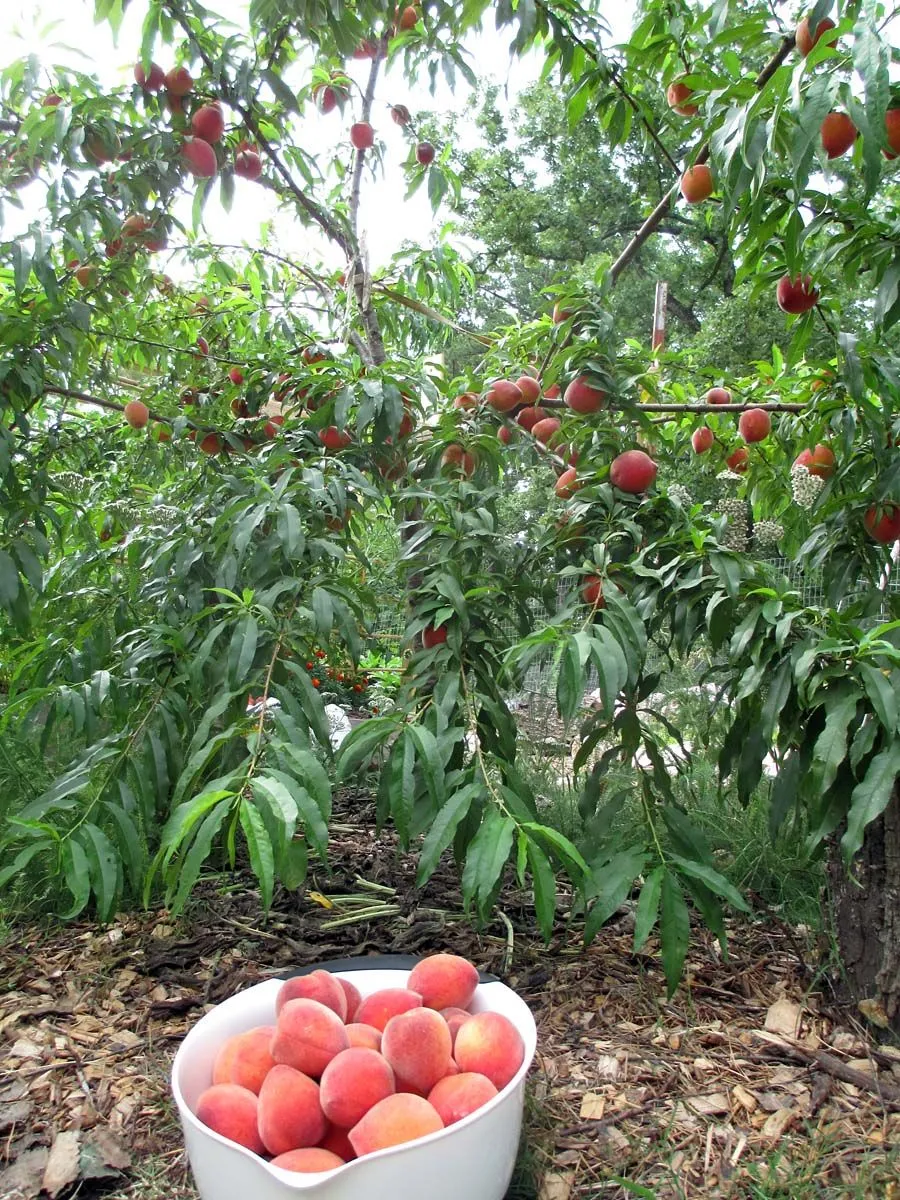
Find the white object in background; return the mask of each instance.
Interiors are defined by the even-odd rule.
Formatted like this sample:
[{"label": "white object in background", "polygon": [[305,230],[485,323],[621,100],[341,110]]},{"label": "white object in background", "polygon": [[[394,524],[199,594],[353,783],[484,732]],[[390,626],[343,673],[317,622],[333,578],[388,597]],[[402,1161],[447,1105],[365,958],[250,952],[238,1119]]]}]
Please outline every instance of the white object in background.
[{"label": "white object in background", "polygon": [[259,716],[264,706],[267,714],[281,708],[281,702],[276,697],[270,696],[263,700],[263,697],[255,698],[250,696],[247,703],[246,714],[251,717]]},{"label": "white object in background", "polygon": [[[516,993],[498,981],[479,984],[469,1010],[473,1012],[494,1011],[504,1014],[522,1034],[525,1052],[522,1066],[507,1086],[481,1108],[447,1128],[423,1138],[369,1154],[326,1173],[306,1174],[275,1168],[259,1156],[204,1126],[193,1113],[200,1095],[211,1084],[213,1060],[226,1038],[259,1025],[275,1024],[275,999],[282,980],[272,979],[246,989],[215,1007],[190,1030],[175,1056],[171,1085],[182,1125],[189,1161],[201,1200],[297,1200],[303,1190],[316,1200],[503,1200],[514,1168],[522,1123],[525,1079],[536,1049],[536,1026],[528,1006]],[[363,997],[383,988],[405,986],[409,971],[384,968],[333,973],[353,981]]]},{"label": "white object in background", "polygon": [[325,711],[329,724],[329,737],[333,750],[337,751],[345,738],[350,734],[352,728],[346,711],[338,705],[332,704],[325,704]]}]

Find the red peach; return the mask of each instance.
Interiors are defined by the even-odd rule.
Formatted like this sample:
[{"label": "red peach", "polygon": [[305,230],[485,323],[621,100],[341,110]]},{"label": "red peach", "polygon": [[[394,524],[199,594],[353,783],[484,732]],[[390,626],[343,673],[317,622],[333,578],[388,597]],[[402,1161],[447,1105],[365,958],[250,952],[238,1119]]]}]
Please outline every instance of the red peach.
[{"label": "red peach", "polygon": [[279,1155],[298,1148],[315,1146],[326,1134],[326,1122],[321,1106],[319,1086],[305,1074],[289,1066],[278,1064],[267,1075],[259,1095],[258,1120],[259,1134],[266,1149],[271,1155]]},{"label": "red peach", "polygon": [[383,1032],[389,1020],[397,1015],[422,1006],[422,998],[420,994],[404,988],[387,988],[372,993],[363,999],[355,1015],[356,1023],[368,1024]]},{"label": "red peach", "polygon": [[278,1015],[275,1034],[272,1039],[271,1052],[276,1063],[286,1064],[313,1077],[319,1076],[332,1058],[341,1051],[348,1048],[349,1043],[343,1023],[334,1011],[316,1000],[301,998],[287,1001]]},{"label": "red peach", "polygon": [[350,1047],[362,1047],[380,1051],[382,1036],[382,1032],[374,1026],[362,1023],[352,1022],[345,1026]]},{"label": "red peach", "polygon": [[287,1170],[304,1173],[315,1173],[329,1171],[344,1165],[346,1160],[329,1150],[319,1147],[307,1147],[289,1151],[272,1159],[270,1165]]},{"label": "red peach", "polygon": [[349,1140],[348,1131],[335,1126],[329,1126],[325,1136],[319,1143],[321,1148],[336,1154],[346,1162],[355,1158],[356,1154]]},{"label": "red peach", "polygon": [[345,993],[347,1004],[347,1021],[351,1022],[355,1020],[355,1014],[361,1002],[362,998],[361,994],[355,984],[345,978],[338,976],[338,981]]},{"label": "red peach", "polygon": [[485,1104],[489,1100],[498,1094],[498,1090],[490,1079],[483,1075],[472,1072],[462,1072],[456,1075],[448,1076],[438,1081],[429,1093],[428,1100],[435,1108],[446,1127],[460,1120]]},{"label": "red peach", "polygon": [[494,1012],[482,1012],[475,1015],[458,1030],[454,1052],[454,1059],[462,1072],[473,1072],[486,1075],[499,1090],[505,1087],[520,1068],[524,1059],[524,1045],[522,1037],[515,1025],[502,1014]]},{"label": "red peach", "polygon": [[304,998],[318,1001],[336,1013],[342,1022],[346,1021],[348,1015],[346,994],[335,976],[324,970],[318,969],[308,974],[292,977],[284,981],[276,997],[275,1005],[276,1017],[285,1005],[289,1000]]},{"label": "red peach", "polygon": [[382,1053],[398,1077],[415,1091],[425,1095],[446,1072],[453,1047],[449,1027],[440,1013],[430,1008],[420,1008],[403,1013],[390,1019],[383,1030]]},{"label": "red peach", "polygon": [[464,1009],[459,1007],[451,1006],[441,1010],[441,1014],[446,1021],[450,1030],[452,1043],[455,1045],[456,1037],[459,1027],[471,1018],[472,1014]]},{"label": "red peach", "polygon": [[435,1109],[424,1098],[407,1093],[398,1093],[383,1100],[371,1108],[357,1125],[350,1130],[349,1139],[357,1155],[362,1155],[423,1137],[443,1129],[443,1122]]},{"label": "red peach", "polygon": [[236,1084],[223,1083],[213,1085],[202,1093],[198,1100],[195,1114],[198,1120],[224,1137],[262,1155],[265,1148],[258,1129],[258,1098],[253,1092]]},{"label": "red peach", "polygon": [[274,1026],[267,1025],[254,1028],[231,1037],[222,1044],[214,1062],[212,1078],[213,1084],[233,1083],[244,1087],[258,1095],[265,1077],[275,1064],[270,1052],[271,1039],[275,1031]]},{"label": "red peach", "polygon": [[477,987],[479,978],[477,968],[464,957],[447,953],[439,953],[424,958],[413,967],[407,981],[408,989],[421,995],[424,1007],[438,1010],[449,1007],[465,1008],[471,1001]]},{"label": "red peach", "polygon": [[359,1047],[351,1047],[334,1057],[322,1073],[320,1093],[322,1108],[328,1120],[337,1126],[348,1129],[356,1125],[376,1103],[395,1092],[394,1072],[383,1056],[375,1050]]}]

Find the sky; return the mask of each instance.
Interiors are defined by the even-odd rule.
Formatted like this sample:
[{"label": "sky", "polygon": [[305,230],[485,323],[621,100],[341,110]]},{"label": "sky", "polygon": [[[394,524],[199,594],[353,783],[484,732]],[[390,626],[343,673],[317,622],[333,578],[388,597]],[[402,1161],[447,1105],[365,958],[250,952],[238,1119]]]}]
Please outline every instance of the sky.
[{"label": "sky", "polygon": [[[146,4],[129,4],[116,42],[108,25],[93,23],[93,0],[4,0],[0,6],[0,64],[34,52],[47,68],[48,91],[53,85],[52,65],[59,64],[94,73],[112,86],[130,85],[140,42],[140,27]],[[383,173],[364,176],[361,225],[372,268],[383,267],[405,239],[426,245],[435,240],[437,228],[447,219],[446,210],[434,218],[424,187],[406,200],[407,179],[399,164],[407,157],[408,145],[402,130],[389,119],[387,104],[404,103],[413,111],[460,112],[467,101],[467,84],[454,96],[440,77],[434,97],[423,82],[421,92],[413,95],[398,66],[380,80],[372,122],[383,145]],[[235,200],[230,215],[223,211],[214,192],[204,214],[205,232],[213,242],[259,241],[262,225],[276,215],[275,197],[250,181],[236,180]],[[480,79],[491,79],[502,86],[508,103],[539,74],[541,60],[536,56],[511,62],[508,50],[511,30],[497,32],[488,18],[484,32],[471,39],[471,65]],[[352,117],[337,110],[327,115],[312,113],[303,126],[303,145],[311,153],[331,150],[336,143],[347,145],[347,163],[351,154],[347,136]],[[283,215],[274,222],[279,247],[288,253],[301,254],[322,250],[322,242]],[[7,209],[3,238],[17,237],[40,212],[40,186],[36,185],[19,193],[27,209],[17,217],[12,209]],[[245,28],[248,0],[210,0],[209,8]],[[629,3],[619,7],[617,36],[626,37]],[[362,84],[370,63],[348,63],[348,72]],[[190,226],[190,197],[183,198],[175,214]],[[342,266],[339,250],[327,248],[326,264],[336,270]],[[459,129],[464,144],[478,135],[472,126]],[[302,71],[290,80],[296,88],[305,81]],[[164,49],[154,55],[167,70]],[[177,264],[166,264],[166,269],[177,276]]]}]

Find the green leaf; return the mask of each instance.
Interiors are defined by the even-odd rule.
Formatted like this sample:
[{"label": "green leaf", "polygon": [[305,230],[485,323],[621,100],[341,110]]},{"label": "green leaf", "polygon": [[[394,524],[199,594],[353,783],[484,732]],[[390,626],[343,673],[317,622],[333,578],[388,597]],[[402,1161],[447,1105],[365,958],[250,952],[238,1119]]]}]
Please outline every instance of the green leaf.
[{"label": "green leaf", "polygon": [[647,859],[647,853],[643,846],[633,846],[616,854],[593,869],[592,893],[595,898],[586,918],[584,938],[586,945],[591,942],[605,923],[630,894],[635,880],[642,872]]},{"label": "green leaf", "polygon": [[12,557],[4,550],[0,549],[0,605],[8,609],[12,607],[19,593],[19,579],[18,570]]},{"label": "green leaf", "polygon": [[690,938],[690,917],[681,886],[676,876],[667,870],[663,876],[661,894],[660,940],[662,961],[667,984],[667,994],[670,999],[677,988],[682,976]]},{"label": "green leaf", "polygon": [[308,871],[308,853],[306,844],[302,837],[295,836],[284,848],[279,861],[279,873],[282,884],[287,890],[292,891],[300,887],[305,882]]},{"label": "green leaf", "polygon": [[839,767],[847,755],[848,728],[856,713],[859,697],[855,691],[851,691],[836,699],[828,707],[825,726],[816,741],[813,751],[813,761],[817,771],[818,786],[821,793],[826,792],[834,781]]},{"label": "green leaf", "polygon": [[167,821],[160,838],[160,852],[164,864],[168,863],[200,819],[212,809],[220,807],[229,807],[222,802],[232,800],[237,793],[226,788],[215,788],[203,792],[178,806],[172,813]]},{"label": "green leaf", "polygon": [[114,847],[104,832],[91,822],[87,822],[80,827],[77,836],[85,848],[89,864],[93,890],[97,899],[98,915],[101,921],[108,921],[115,911],[119,890],[119,859]]},{"label": "green leaf", "polygon": [[300,778],[303,785],[313,798],[325,823],[330,820],[332,808],[332,793],[328,775],[322,764],[310,751],[292,745],[286,747],[289,757],[295,762],[302,772]]},{"label": "green leaf", "polygon": [[574,883],[578,886],[590,876],[590,868],[582,855],[574,844],[564,835],[550,826],[528,821],[523,823],[522,828],[534,838],[545,842],[553,848],[566,865]]},{"label": "green leaf", "polygon": [[557,898],[555,876],[547,856],[533,841],[528,840],[526,850],[528,865],[531,873],[536,917],[544,940],[549,941],[552,934]]},{"label": "green leaf", "polygon": [[312,594],[312,608],[315,619],[317,634],[326,641],[330,635],[333,624],[333,607],[331,594],[322,587],[315,587]]},{"label": "green leaf", "polygon": [[729,901],[734,907],[744,912],[750,912],[749,907],[744,899],[734,886],[718,872],[707,864],[700,862],[696,862],[677,856],[672,856],[670,861],[676,864],[683,873],[701,882],[717,895]]},{"label": "green leaf", "polygon": [[896,732],[898,720],[898,711],[896,693],[889,678],[880,670],[865,663],[859,663],[858,668],[866,693],[879,720],[889,734]]},{"label": "green leaf", "polygon": [[233,633],[227,654],[227,673],[230,686],[236,690],[245,685],[256,655],[259,633],[258,622],[252,614],[247,614],[238,623]]},{"label": "green leaf", "polygon": [[56,844],[48,839],[40,839],[32,842],[21,850],[13,861],[0,871],[0,888],[4,887],[10,880],[14,880],[19,874],[23,872],[34,857],[41,853],[55,850]]},{"label": "green leaf", "polygon": [[463,896],[467,905],[474,900],[480,915],[484,916],[492,901],[494,889],[498,886],[504,868],[509,859],[515,831],[515,822],[492,806],[486,812],[479,828],[468,848],[462,881]]},{"label": "green leaf", "polygon": [[568,640],[564,647],[560,661],[556,689],[557,706],[561,718],[566,722],[571,721],[579,710],[583,699],[585,679],[584,668],[580,658],[577,642],[574,637]]},{"label": "green leaf", "polygon": [[887,747],[871,759],[865,776],[856,786],[851,794],[846,830],[841,840],[842,851],[845,859],[849,864],[862,846],[867,826],[884,812],[891,800],[897,785],[897,777],[900,772],[900,741],[892,741]]},{"label": "green leaf", "polygon": [[413,724],[406,727],[405,733],[415,744],[418,751],[417,760],[422,770],[429,793],[436,805],[443,804],[445,796],[443,769],[434,735],[423,725]]},{"label": "green leaf", "polygon": [[61,852],[63,872],[67,887],[72,897],[72,906],[62,914],[63,920],[69,920],[81,913],[87,905],[90,897],[91,887],[89,862],[83,846],[71,837],[62,842]]},{"label": "green leaf", "polygon": [[[199,828],[186,857],[175,869],[175,878],[171,880],[168,895],[168,904],[174,914],[179,914],[199,876],[201,870],[212,850],[212,844],[231,808],[229,804],[222,803],[208,812]],[[177,887],[173,896],[171,888],[177,879]]]},{"label": "green leaf", "polygon": [[376,750],[394,733],[399,731],[398,721],[391,717],[376,717],[363,722],[344,739],[337,753],[337,770],[339,779],[345,779],[365,765],[366,767]]},{"label": "green leaf", "polygon": [[635,912],[634,951],[639,952],[645,943],[656,923],[658,918],[662,880],[666,869],[662,866],[658,866],[646,877],[639,896]]},{"label": "green leaf", "polygon": [[791,750],[780,763],[778,772],[773,782],[771,792],[768,824],[770,835],[775,838],[788,812],[797,801],[801,777],[801,756],[796,750]]},{"label": "green leaf", "polygon": [[240,805],[240,821],[247,844],[251,867],[260,885],[260,895],[263,907],[267,911],[271,906],[274,888],[274,872],[275,862],[273,848],[262,816],[254,804],[244,797]]},{"label": "green leaf", "polygon": [[436,868],[440,857],[450,844],[460,823],[468,812],[473,802],[482,790],[480,784],[471,783],[451,793],[435,817],[430,828],[423,841],[419,862],[416,880],[417,887],[423,886],[431,876]]}]

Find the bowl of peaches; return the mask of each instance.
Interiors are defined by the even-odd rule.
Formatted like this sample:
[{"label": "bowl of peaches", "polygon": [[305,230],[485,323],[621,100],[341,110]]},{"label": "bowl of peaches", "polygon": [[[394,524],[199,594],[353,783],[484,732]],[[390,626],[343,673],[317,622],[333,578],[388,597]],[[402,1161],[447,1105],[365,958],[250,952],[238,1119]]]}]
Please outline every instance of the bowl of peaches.
[{"label": "bowl of peaches", "polygon": [[395,1200],[402,1195],[424,1200],[503,1200],[514,1169],[521,1130],[526,1076],[536,1049],[536,1027],[528,1006],[514,991],[458,955],[442,953],[418,959],[395,956],[365,957],[320,964],[283,979],[272,979],[246,989],[213,1008],[186,1034],[173,1063],[172,1086],[191,1168],[201,1200],[289,1200],[303,1190],[321,1200]]}]

